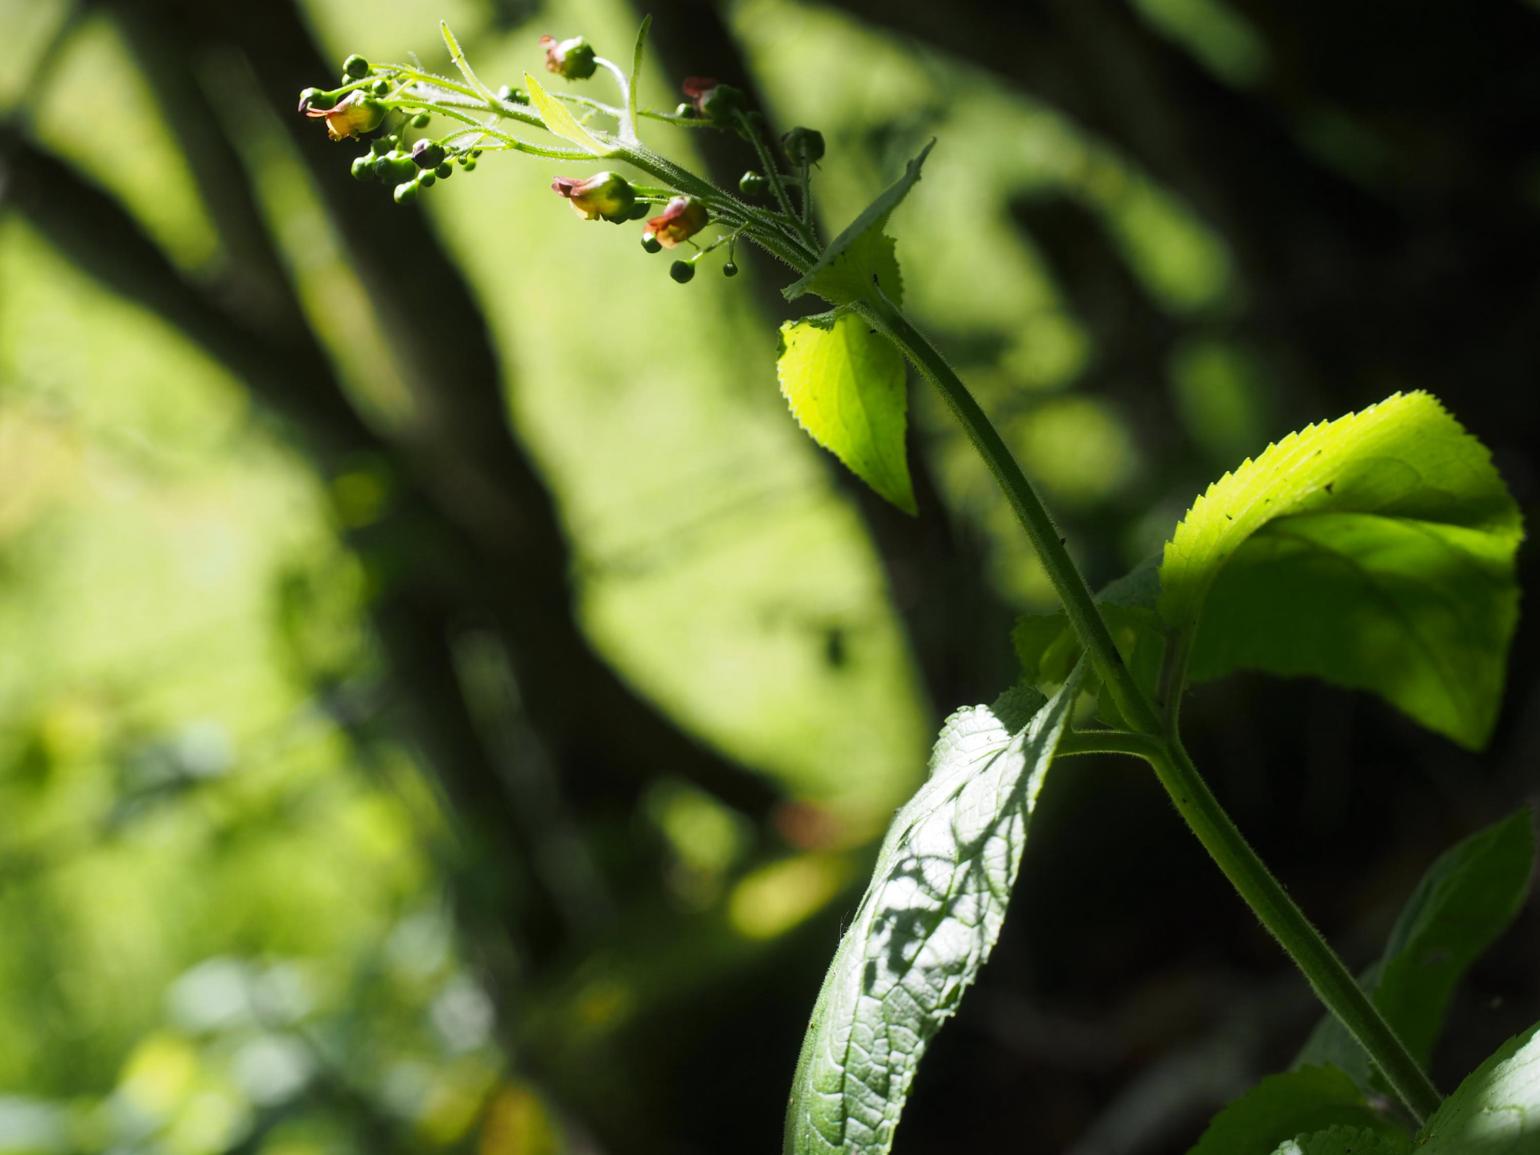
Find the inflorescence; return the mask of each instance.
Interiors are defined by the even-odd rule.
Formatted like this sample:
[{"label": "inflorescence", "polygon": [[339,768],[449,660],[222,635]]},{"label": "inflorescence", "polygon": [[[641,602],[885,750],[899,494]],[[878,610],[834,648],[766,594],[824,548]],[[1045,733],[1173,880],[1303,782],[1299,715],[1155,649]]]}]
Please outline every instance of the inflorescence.
[{"label": "inflorescence", "polygon": [[[821,134],[799,126],[775,141],[741,89],[706,77],[688,77],[680,87],[686,99],[672,113],[636,108],[635,91],[647,27],[644,22],[631,74],[598,54],[584,38],[540,37],[547,71],[568,82],[583,82],[604,70],[621,91],[618,104],[568,92],[547,93],[528,73],[523,89],[506,84],[494,92],[477,78],[447,27],[442,30],[461,79],[430,73],[415,65],[380,64],[352,54],[343,63],[340,86],[330,89],[309,88],[300,94],[299,111],[324,122],[332,141],[368,139],[368,151],[352,161],[354,178],[389,185],[396,203],[407,205],[458,170],[473,171],[484,152],[517,151],[560,160],[613,160],[626,164],[659,183],[644,183],[608,169],[581,178],[557,175],[550,186],[583,219],[613,222],[646,221],[640,242],[647,253],[684,248],[694,251],[670,264],[670,277],[681,284],[692,280],[699,260],[725,246],[724,276],[737,275],[736,246],[740,238],[754,243],[795,267],[804,267],[819,251],[810,205],[811,172],[825,152]],[[719,188],[642,144],[638,130],[640,119],[731,132],[752,145],[758,165],[743,173],[735,192]],[[540,144],[509,131],[518,124],[538,128],[557,136],[559,144]]]}]

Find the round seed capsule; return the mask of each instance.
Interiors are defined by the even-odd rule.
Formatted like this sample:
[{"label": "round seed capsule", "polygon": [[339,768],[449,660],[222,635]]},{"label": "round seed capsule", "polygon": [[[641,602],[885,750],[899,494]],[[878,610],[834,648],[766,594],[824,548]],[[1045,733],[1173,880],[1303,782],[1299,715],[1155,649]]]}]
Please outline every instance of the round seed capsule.
[{"label": "round seed capsule", "polygon": [[378,97],[384,97],[390,92],[390,85],[388,81],[381,79],[369,86],[373,94]]},{"label": "round seed capsule", "polygon": [[670,267],[669,275],[676,282],[682,284],[687,283],[692,280],[695,274],[695,267],[692,263],[681,260],[675,260]]},{"label": "round seed capsule", "polygon": [[763,174],[753,170],[749,170],[742,175],[739,182],[740,191],[747,197],[757,197],[763,195],[767,186],[767,181]]},{"label": "round seed capsule", "polygon": [[730,278],[738,275],[739,267],[733,261],[727,261],[722,268],[723,275]]},{"label": "round seed capsule", "polygon": [[662,247],[661,243],[651,231],[647,231],[642,234],[641,241],[641,245],[647,253],[652,254],[661,251]]},{"label": "round seed capsule", "polygon": [[462,159],[462,167],[467,171],[473,171],[477,166],[477,162],[473,157],[468,159]]},{"label": "round seed capsule", "polygon": [[414,129],[421,129],[427,127],[431,119],[428,113],[424,112],[419,112],[412,116],[409,123]]},{"label": "round seed capsule", "polygon": [[452,165],[448,161],[438,164],[434,170],[438,179],[443,180],[448,179],[452,174],[454,170]]},{"label": "round seed capsule", "polygon": [[436,173],[431,170],[425,170],[420,172],[416,178],[417,183],[424,188],[431,187],[437,180]]},{"label": "round seed capsule", "polygon": [[413,180],[400,183],[393,189],[393,198],[396,204],[408,204],[414,202],[419,197],[419,187],[417,182]]},{"label": "round seed capsule", "polygon": [[343,70],[346,76],[355,80],[364,78],[370,72],[370,64],[365,58],[357,54],[352,54],[347,57],[343,65]]},{"label": "round seed capsule", "polygon": [[350,168],[350,173],[355,180],[366,181],[375,176],[376,156],[369,154],[365,154],[354,159]]}]

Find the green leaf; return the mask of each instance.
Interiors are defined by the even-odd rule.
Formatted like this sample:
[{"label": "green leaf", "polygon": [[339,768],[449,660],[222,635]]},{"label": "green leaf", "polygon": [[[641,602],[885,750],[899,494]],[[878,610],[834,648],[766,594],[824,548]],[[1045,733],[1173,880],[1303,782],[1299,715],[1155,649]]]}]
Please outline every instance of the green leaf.
[{"label": "green leaf", "polygon": [[871,883],[838,948],[818,998],[801,1054],[786,1114],[785,1155],[881,1155],[887,1151],[923,1051],[987,959],[1002,925],[1037,795],[1067,721],[1078,687],[1078,674],[1049,702],[1025,687],[1008,692],[992,706],[961,709],[949,718],[935,745],[928,780],[896,816],[881,848]]},{"label": "green leaf", "polygon": [[1347,1075],[1334,1067],[1304,1067],[1282,1074],[1269,1076],[1224,1108],[1213,1120],[1189,1155],[1269,1155],[1289,1140],[1333,1127],[1345,1127],[1394,1134],[1396,1129],[1368,1106],[1361,1091]]},{"label": "green leaf", "polygon": [[645,52],[645,45],[652,18],[648,13],[642,19],[638,32],[633,54],[633,66],[628,79],[626,118],[622,133],[630,143],[637,144],[638,118],[638,93]]},{"label": "green leaf", "polygon": [[891,301],[899,303],[902,293],[902,284],[893,240],[883,233],[887,220],[919,179],[923,163],[935,143],[933,139],[907,166],[904,174],[881,194],[827,247],[809,272],[782,291],[788,301],[813,292],[836,306],[873,298],[874,282]]},{"label": "green leaf", "polygon": [[881,496],[912,515],[916,510],[904,445],[907,404],[903,356],[887,338],[874,333],[855,314],[830,313],[783,324],[777,371],[781,389],[795,417],[816,443],[830,451]]},{"label": "green leaf", "polygon": [[1418,1140],[1418,1155],[1533,1155],[1540,1150],[1540,1024],[1505,1043],[1449,1096],[1427,1124]]},{"label": "green leaf", "polygon": [[[1472,964],[1513,921],[1528,894],[1535,850],[1532,812],[1528,807],[1461,842],[1436,859],[1401,912],[1383,956],[1362,978],[1363,986],[1419,1064],[1428,1065],[1455,987]],[[1369,1058],[1334,1018],[1327,1018],[1317,1027],[1299,1056],[1299,1064],[1333,1063],[1345,1070],[1365,1089],[1374,1089]]]},{"label": "green leaf", "polygon": [[528,92],[548,131],[555,135],[572,143],[596,156],[607,156],[615,152],[616,148],[590,132],[575,119],[565,105],[549,95],[532,75],[525,71],[524,76]]},{"label": "green leaf", "polygon": [[1485,744],[1495,720],[1518,603],[1513,557],[1522,537],[1519,512],[1485,450],[1429,394],[1413,392],[1291,435],[1215,483],[1196,501],[1167,544],[1160,572],[1160,613],[1168,631],[1188,637],[1196,629],[1189,674],[1199,681],[1245,667],[1287,675],[1312,674],[1349,687],[1375,691],[1419,722],[1471,748]]},{"label": "green leaf", "polygon": [[1411,1150],[1412,1143],[1410,1135],[1397,1131],[1388,1131],[1338,1126],[1296,1137],[1283,1143],[1274,1151],[1272,1155],[1404,1155]]}]

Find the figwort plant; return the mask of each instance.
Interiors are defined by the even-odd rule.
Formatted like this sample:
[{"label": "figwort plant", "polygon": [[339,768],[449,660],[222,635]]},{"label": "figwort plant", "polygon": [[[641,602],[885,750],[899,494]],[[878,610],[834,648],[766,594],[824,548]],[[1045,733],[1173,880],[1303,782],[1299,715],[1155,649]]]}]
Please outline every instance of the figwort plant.
[{"label": "figwort plant", "polygon": [[[1427,393],[1398,394],[1363,411],[1292,434],[1212,484],[1176,527],[1162,554],[1093,595],[1031,482],[951,364],[907,318],[889,218],[921,176],[928,149],[830,244],[821,244],[812,217],[812,178],[825,149],[819,132],[797,127],[776,141],[740,89],[700,76],[683,81],[686,100],[670,113],[638,108],[637,87],[647,27],[644,22],[629,70],[600,55],[582,38],[542,38],[547,70],[565,83],[607,74],[611,98],[548,89],[527,72],[520,87],[488,87],[443,27],[457,77],[349,56],[339,87],[304,91],[299,110],[324,122],[332,139],[370,138],[352,174],[389,185],[402,204],[498,150],[611,169],[555,178],[551,187],[581,218],[618,224],[646,220],[639,240],[646,251],[671,250],[671,279],[685,284],[712,253],[733,276],[739,246],[760,249],[791,268],[786,298],[821,297],[829,309],[783,325],[777,377],[794,416],[809,434],[890,502],[915,512],[905,453],[905,360],[940,393],[991,471],[1051,579],[1062,610],[1024,620],[1014,634],[1025,677],[992,705],[962,708],[946,722],[931,758],[929,779],[893,820],[866,894],[839,946],[812,1015],[785,1116],[784,1152],[886,1152],[926,1043],[953,1012],[996,942],[1043,776],[1056,757],[1113,752],[1146,761],[1197,839],[1310,983],[1328,1013],[1291,1071],[1269,1078],[1223,1111],[1194,1150],[1203,1155],[1424,1152],[1434,1155],[1540,1152],[1540,1026],[1506,1043],[1446,1100],[1424,1072],[1456,982],[1520,909],[1534,856],[1527,810],[1446,852],[1411,899],[1381,960],[1357,981],[1249,845],[1196,770],[1180,738],[1179,710],[1187,685],[1243,668],[1318,677],[1379,694],[1415,720],[1467,747],[1481,747],[1493,728],[1518,604],[1513,560],[1522,535],[1519,513],[1484,449]],[[720,188],[642,141],[651,124],[720,130],[742,139],[754,158],[735,190]]]}]

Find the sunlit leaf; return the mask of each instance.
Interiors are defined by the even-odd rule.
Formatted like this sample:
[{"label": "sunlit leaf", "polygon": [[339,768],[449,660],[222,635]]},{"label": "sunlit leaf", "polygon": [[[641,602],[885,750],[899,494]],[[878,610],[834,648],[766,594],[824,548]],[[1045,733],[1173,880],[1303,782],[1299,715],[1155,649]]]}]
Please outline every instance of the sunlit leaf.
[{"label": "sunlit leaf", "polygon": [[548,131],[597,156],[611,155],[616,149],[584,128],[572,115],[565,105],[548,94],[531,74],[525,72],[524,77],[527,90]]},{"label": "sunlit leaf", "polygon": [[907,165],[905,173],[881,194],[827,247],[807,274],[784,289],[783,294],[791,301],[811,292],[837,305],[873,297],[874,283],[889,300],[898,303],[902,294],[902,284],[893,240],[883,233],[888,219],[919,179],[922,166],[933,145],[933,140]]},{"label": "sunlit leaf", "polygon": [[888,1151],[916,1069],[930,1039],[955,1009],[989,955],[1001,928],[1037,796],[1078,690],[1077,675],[1049,702],[1024,687],[1006,694],[992,706],[960,709],[946,723],[934,749],[929,780],[899,812],[884,841],[869,888],[839,946],[819,996],[803,1046],[787,1112],[784,1151],[789,1155],[880,1155]]},{"label": "sunlit leaf", "polygon": [[909,514],[916,510],[904,444],[907,410],[904,362],[896,347],[853,314],[825,314],[782,325],[777,372],[781,388],[794,416],[815,442],[832,452],[880,495]]},{"label": "sunlit leaf", "polygon": [[1395,1134],[1395,1127],[1375,1113],[1350,1077],[1334,1067],[1305,1067],[1265,1078],[1222,1110],[1213,1120],[1189,1155],[1270,1155],[1291,1140],[1336,1126]]},{"label": "sunlit leaf", "polygon": [[1427,1124],[1418,1140],[1418,1155],[1531,1155],[1540,1150],[1540,1026],[1536,1026],[1505,1043],[1451,1094]]},{"label": "sunlit leaf", "polygon": [[[1455,987],[1472,964],[1512,922],[1528,893],[1534,856],[1533,814],[1528,807],[1452,847],[1432,865],[1400,914],[1382,958],[1363,977],[1363,985],[1419,1064],[1429,1062]],[[1335,1063],[1366,1088],[1372,1087],[1369,1058],[1335,1018],[1327,1018],[1318,1026],[1298,1058],[1302,1064]]]},{"label": "sunlit leaf", "polygon": [[1171,632],[1198,631],[1189,672],[1201,681],[1239,668],[1317,677],[1378,693],[1419,722],[1469,747],[1483,745],[1495,721],[1518,604],[1513,557],[1522,536],[1519,512],[1484,449],[1427,393],[1393,396],[1359,413],[1292,434],[1214,484],[1198,498],[1167,544],[1160,572],[1162,620]]}]

